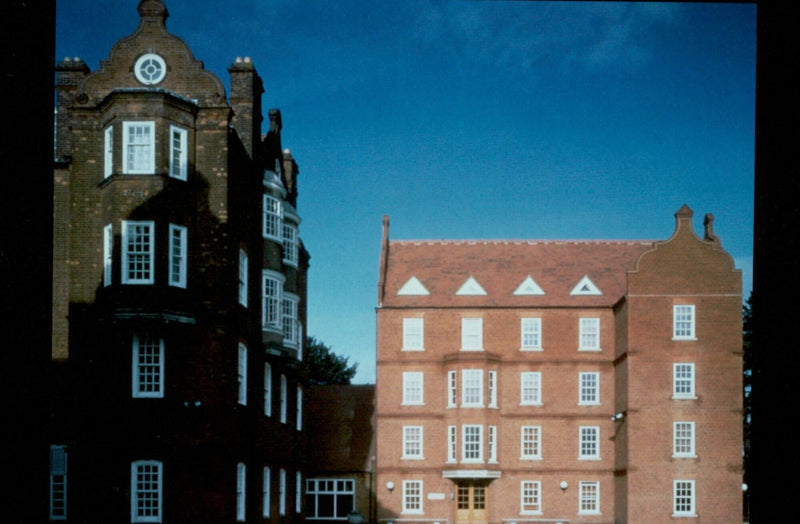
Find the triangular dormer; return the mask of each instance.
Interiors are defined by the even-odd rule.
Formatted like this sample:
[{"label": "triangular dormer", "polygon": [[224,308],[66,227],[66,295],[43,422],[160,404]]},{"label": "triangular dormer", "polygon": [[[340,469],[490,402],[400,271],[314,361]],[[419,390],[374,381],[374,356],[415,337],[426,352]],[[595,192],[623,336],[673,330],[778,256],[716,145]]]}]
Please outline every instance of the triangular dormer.
[{"label": "triangular dormer", "polygon": [[570,295],[602,295],[602,293],[593,282],[589,278],[586,274],[579,282],[571,291]]},{"label": "triangular dormer", "polygon": [[486,295],[487,293],[479,283],[471,276],[470,276],[459,289],[456,293],[456,295]]},{"label": "triangular dormer", "polygon": [[541,287],[535,282],[531,275],[528,275],[526,279],[517,287],[513,294],[516,295],[545,295],[545,293]]},{"label": "triangular dormer", "polygon": [[416,296],[429,295],[429,292],[419,280],[413,275],[400,289],[397,293],[399,295],[412,296]]}]

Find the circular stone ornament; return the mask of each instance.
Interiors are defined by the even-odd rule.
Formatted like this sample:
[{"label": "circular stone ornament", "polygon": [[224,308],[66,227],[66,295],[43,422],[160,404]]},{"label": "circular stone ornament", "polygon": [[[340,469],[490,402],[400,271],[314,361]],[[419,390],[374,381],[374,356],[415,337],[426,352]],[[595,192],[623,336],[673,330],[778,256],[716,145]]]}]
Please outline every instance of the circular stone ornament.
[{"label": "circular stone ornament", "polygon": [[164,79],[167,70],[165,61],[158,54],[148,53],[140,57],[136,62],[134,68],[135,75],[138,81],[146,85],[156,85]]}]

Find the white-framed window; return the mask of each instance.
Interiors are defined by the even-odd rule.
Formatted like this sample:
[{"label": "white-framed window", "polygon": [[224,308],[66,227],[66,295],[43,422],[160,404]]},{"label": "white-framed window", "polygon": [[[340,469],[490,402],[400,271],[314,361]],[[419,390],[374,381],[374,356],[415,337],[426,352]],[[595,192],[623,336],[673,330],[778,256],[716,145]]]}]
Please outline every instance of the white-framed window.
[{"label": "white-framed window", "polygon": [[104,132],[104,177],[110,177],[113,173],[113,126],[109,125]]},{"label": "white-framed window", "polygon": [[447,407],[452,408],[457,407],[457,371],[453,370],[449,370],[447,377]]},{"label": "white-framed window", "polygon": [[286,491],[287,487],[286,482],[286,473],[285,469],[280,469],[279,472],[279,515],[284,517],[286,514]]},{"label": "white-framed window", "polygon": [[186,288],[187,274],[187,228],[184,226],[169,224],[169,285],[177,287]]},{"label": "white-framed window", "polygon": [[283,335],[283,341],[284,345],[291,348],[298,349],[300,341],[300,323],[298,319],[298,310],[300,297],[294,293],[284,292],[282,298],[282,313]]},{"label": "white-framed window", "polygon": [[402,405],[424,405],[424,376],[423,372],[402,372]]},{"label": "white-framed window", "polygon": [[520,405],[542,405],[541,378],[541,372],[520,372]]},{"label": "white-framed window", "polygon": [[457,425],[448,425],[447,442],[447,463],[453,463],[457,462]]},{"label": "white-framed window", "polygon": [[272,367],[270,363],[265,363],[264,368],[264,413],[267,417],[272,415]]},{"label": "white-framed window", "polygon": [[600,351],[600,318],[579,318],[579,351]]},{"label": "white-framed window", "polygon": [[242,405],[247,405],[247,361],[248,357],[246,344],[238,343],[238,350],[237,381],[237,402]]},{"label": "white-framed window", "polygon": [[520,501],[521,503],[520,514],[542,514],[541,485],[540,481],[525,480],[521,481],[520,490]]},{"label": "white-framed window", "polygon": [[461,407],[483,407],[483,369],[464,369],[462,372],[462,396]]},{"label": "white-framed window", "polygon": [[287,421],[287,405],[288,401],[287,396],[288,393],[287,388],[287,380],[285,375],[281,374],[280,379],[280,422],[285,424]]},{"label": "white-framed window", "polygon": [[305,514],[307,520],[339,520],[346,521],[348,515],[355,507],[355,481],[351,479],[306,479],[306,503]]},{"label": "white-framed window", "polygon": [[696,516],[695,499],[696,495],[695,490],[695,484],[694,480],[675,480],[673,484],[673,516],[680,517],[692,517]]},{"label": "white-framed window", "polygon": [[695,305],[673,305],[673,340],[696,340],[695,329]]},{"label": "white-framed window", "polygon": [[541,339],[541,318],[534,317],[530,318],[521,318],[521,345],[520,347],[522,351],[538,351],[542,350]]},{"label": "white-framed window", "polygon": [[103,235],[103,285],[108,286],[112,284],[113,258],[113,228],[112,224],[108,224],[104,226]]},{"label": "white-framed window", "polygon": [[271,513],[271,468],[265,465],[262,472],[262,517],[269,517]]},{"label": "white-framed window", "polygon": [[134,334],[132,341],[132,397],[137,398],[162,398],[164,394],[164,339],[147,334]]},{"label": "white-framed window", "polygon": [[488,390],[489,400],[488,407],[493,408],[498,408],[497,383],[497,370],[488,370]]},{"label": "white-framed window", "polygon": [[238,301],[241,306],[248,307],[248,275],[249,259],[247,253],[242,248],[239,252],[238,289]]},{"label": "white-framed window", "polygon": [[302,510],[302,473],[299,471],[297,471],[295,477],[296,477],[295,488],[295,512],[299,514]]},{"label": "white-framed window", "polygon": [[155,85],[162,81],[166,75],[167,69],[166,63],[162,57],[153,53],[148,53],[139,57],[136,62],[134,68],[134,73],[137,80],[146,85]]},{"label": "white-framed window", "polygon": [[154,280],[154,257],[155,229],[153,221],[122,221],[122,268],[121,275],[123,284],[152,284]]},{"label": "white-framed window", "polygon": [[284,275],[275,271],[269,270],[262,270],[262,329],[282,332],[283,327],[282,322],[282,306]]},{"label": "white-framed window", "polygon": [[696,398],[695,387],[695,363],[673,363],[673,398],[678,399],[691,399]]},{"label": "white-framed window", "polygon": [[483,462],[483,425],[466,424],[462,426],[462,461],[467,463],[471,462],[475,463],[479,462]]},{"label": "white-framed window", "polygon": [[673,457],[696,457],[695,444],[695,422],[691,421],[675,421],[673,424]]},{"label": "white-framed window", "polygon": [[141,460],[132,462],[131,467],[131,484],[130,488],[131,514],[131,523],[162,523],[163,464],[159,461],[153,460]]},{"label": "white-framed window", "polygon": [[172,125],[170,127],[170,155],[169,176],[182,180],[187,180],[188,152],[187,131],[185,129]]},{"label": "white-framed window", "polygon": [[599,443],[599,426],[579,426],[579,459],[584,460],[597,460],[600,458]]},{"label": "white-framed window", "polygon": [[578,405],[600,405],[599,388],[599,384],[600,376],[598,372],[580,372],[578,379],[579,384],[578,401]]},{"label": "white-framed window", "polygon": [[50,520],[67,520],[67,455],[66,446],[62,445],[50,445],[49,505],[49,516]]},{"label": "white-framed window", "polygon": [[404,351],[424,351],[424,319],[419,317],[412,318],[403,318],[403,344],[401,350]]},{"label": "white-framed window", "polygon": [[136,121],[134,122],[123,122],[123,149],[124,153],[123,164],[123,173],[128,174],[155,174],[155,123],[151,121]]},{"label": "white-framed window", "polygon": [[292,267],[297,267],[299,258],[298,235],[298,228],[295,224],[284,223],[282,228],[283,244],[283,262]]},{"label": "white-framed window", "polygon": [[303,390],[301,385],[298,385],[296,391],[296,428],[297,432],[302,430],[303,401]]},{"label": "white-framed window", "polygon": [[541,426],[522,426],[520,438],[521,442],[521,454],[520,458],[526,460],[538,460],[542,458],[541,441]]},{"label": "white-framed window", "polygon": [[489,425],[488,428],[487,440],[488,454],[488,463],[495,464],[498,462],[497,447],[497,425]]},{"label": "white-framed window", "polygon": [[271,195],[264,194],[263,199],[263,237],[281,242],[283,241],[282,235],[283,207],[281,200]]},{"label": "white-framed window", "polygon": [[236,486],[236,522],[245,522],[246,496],[246,467],[244,463],[237,463]]},{"label": "white-framed window", "polygon": [[462,318],[462,351],[483,351],[482,336],[482,318]]},{"label": "white-framed window", "polygon": [[402,459],[424,459],[423,452],[423,426],[402,426]]},{"label": "white-framed window", "polygon": [[404,514],[423,514],[423,482],[420,480],[404,480],[402,483],[402,508],[401,512]]},{"label": "white-framed window", "polygon": [[595,515],[600,514],[600,484],[596,481],[580,481],[578,486],[579,494],[579,515]]}]

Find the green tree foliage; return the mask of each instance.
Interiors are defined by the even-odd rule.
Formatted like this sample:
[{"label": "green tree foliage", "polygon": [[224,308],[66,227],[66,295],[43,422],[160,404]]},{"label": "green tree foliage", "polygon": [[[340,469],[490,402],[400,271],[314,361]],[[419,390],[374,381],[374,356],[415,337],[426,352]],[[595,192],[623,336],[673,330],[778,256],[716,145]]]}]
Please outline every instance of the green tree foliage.
[{"label": "green tree foliage", "polygon": [[349,384],[357,371],[358,363],[348,365],[349,357],[336,355],[330,347],[312,337],[307,337],[305,345],[306,358],[308,363],[309,379],[309,383],[320,385]]},{"label": "green tree foliage", "polygon": [[748,468],[750,460],[751,411],[751,401],[754,353],[754,349],[752,345],[753,331],[753,294],[751,290],[750,295],[743,307],[743,444],[745,475],[746,480],[748,476]]}]

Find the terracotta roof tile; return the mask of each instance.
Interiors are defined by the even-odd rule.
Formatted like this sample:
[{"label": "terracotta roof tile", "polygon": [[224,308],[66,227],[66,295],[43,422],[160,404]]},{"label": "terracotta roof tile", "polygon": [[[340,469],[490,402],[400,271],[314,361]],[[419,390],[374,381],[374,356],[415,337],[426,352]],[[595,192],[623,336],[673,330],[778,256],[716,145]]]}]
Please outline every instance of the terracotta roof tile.
[{"label": "terracotta roof tile", "polygon": [[[633,268],[640,255],[655,246],[655,241],[553,240],[467,240],[413,241],[389,241],[383,307],[476,307],[497,306],[501,307],[528,306],[611,306],[625,294],[627,271]],[[425,296],[397,295],[398,290],[413,276],[431,293]],[[602,295],[570,296],[571,291],[586,275],[601,291]],[[515,291],[529,275],[542,289],[545,295],[513,295]],[[485,295],[456,295],[457,290],[471,277],[486,291]]]}]

